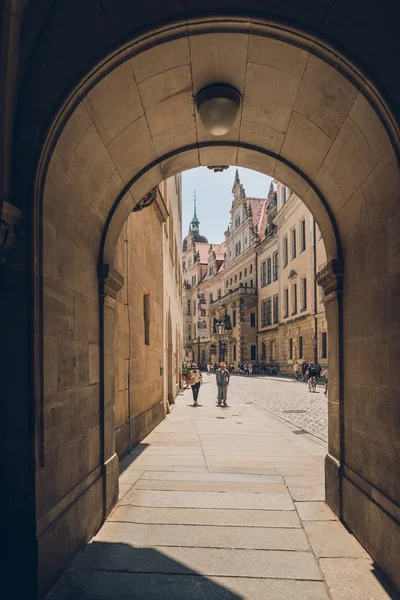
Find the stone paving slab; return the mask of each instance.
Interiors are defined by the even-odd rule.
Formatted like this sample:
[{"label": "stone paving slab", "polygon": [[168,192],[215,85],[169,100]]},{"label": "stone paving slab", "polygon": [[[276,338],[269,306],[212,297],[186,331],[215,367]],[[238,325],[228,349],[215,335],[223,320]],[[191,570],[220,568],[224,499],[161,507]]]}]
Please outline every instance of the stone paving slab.
[{"label": "stone paving slab", "polygon": [[229,494],[217,492],[178,492],[151,490],[139,490],[132,489],[124,497],[120,504],[127,504],[141,506],[196,508],[239,509],[246,509],[251,510],[255,509],[268,510],[294,510],[294,506],[289,494],[279,493],[260,493],[256,494],[239,492]]},{"label": "stone paving slab", "polygon": [[381,572],[376,567],[371,559],[327,558],[320,559],[320,565],[332,598],[334,600],[399,600],[399,596],[392,588],[385,589],[387,585]]},{"label": "stone paving slab", "polygon": [[303,521],[336,521],[337,518],[327,505],[325,502],[295,502],[295,506],[298,513],[300,517]]},{"label": "stone paving slab", "polygon": [[178,481],[221,482],[266,483],[280,483],[284,481],[281,475],[263,475],[219,473],[195,473],[185,472],[145,471],[141,478],[143,480],[151,480]]},{"label": "stone paving slab", "polygon": [[125,505],[119,505],[111,514],[108,521],[168,524],[180,524],[230,526],[269,527],[297,528],[301,527],[296,511],[237,510],[181,508],[166,508],[144,507]]},{"label": "stone paving slab", "polygon": [[303,526],[308,537],[314,553],[318,558],[325,557],[367,558],[369,556],[353,535],[349,533],[339,521],[317,521],[319,522],[304,521]]},{"label": "stone paving slab", "polygon": [[295,501],[325,501],[325,486],[322,484],[318,486],[294,486],[288,485],[289,490],[292,496]]},{"label": "stone paving slab", "polygon": [[76,567],[83,569],[88,569],[135,572],[145,573],[186,574],[194,570],[205,576],[222,576],[311,580],[318,581],[322,578],[312,553],[306,552],[255,550],[200,548],[187,548],[154,546],[150,548],[134,548],[127,544],[99,542],[93,542],[85,548]]},{"label": "stone paving slab", "polygon": [[285,493],[287,489],[284,483],[237,482],[215,481],[171,481],[159,480],[155,481],[147,480],[140,480],[134,485],[134,489],[149,490],[186,491],[225,492],[241,492],[264,493]]},{"label": "stone paving slab", "polygon": [[277,550],[309,551],[307,539],[302,529],[295,529],[255,527],[177,525],[139,524],[133,523],[107,522],[94,539],[95,542],[125,543],[135,547],[172,546],[186,547]]},{"label": "stone paving slab", "polygon": [[190,575],[137,574],[127,573],[78,571],[74,570],[69,573],[57,595],[57,600],[116,600],[194,600],[329,600],[322,582],[305,581],[216,577],[205,577],[196,574]]}]

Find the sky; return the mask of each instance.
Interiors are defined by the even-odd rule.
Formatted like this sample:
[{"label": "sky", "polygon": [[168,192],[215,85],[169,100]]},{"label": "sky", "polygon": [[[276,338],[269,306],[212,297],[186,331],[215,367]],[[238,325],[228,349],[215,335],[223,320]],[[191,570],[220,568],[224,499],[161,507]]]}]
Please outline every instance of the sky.
[{"label": "sky", "polygon": [[[193,203],[194,191],[196,191],[197,205],[197,215],[200,220],[200,233],[205,235],[210,243],[221,243],[224,239],[224,232],[229,224],[230,216],[229,212],[233,198],[231,190],[234,180],[236,167],[230,167],[222,173],[216,173],[204,167],[193,169],[182,173],[182,206],[183,216],[182,220],[183,238],[187,234],[189,225],[193,215]],[[261,197],[266,198],[270,187],[271,178],[255,171],[239,167],[239,176],[248,197]]]}]

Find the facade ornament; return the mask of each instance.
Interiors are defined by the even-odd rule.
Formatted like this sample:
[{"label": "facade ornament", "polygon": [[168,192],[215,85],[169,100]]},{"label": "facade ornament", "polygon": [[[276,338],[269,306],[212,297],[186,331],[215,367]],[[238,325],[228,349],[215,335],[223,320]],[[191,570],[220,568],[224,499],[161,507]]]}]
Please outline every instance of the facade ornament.
[{"label": "facade ornament", "polygon": [[291,269],[288,275],[288,279],[291,279],[297,276],[297,272],[296,271],[292,269],[292,271]]},{"label": "facade ornament", "polygon": [[342,292],[343,286],[343,276],[344,270],[343,261],[339,259],[331,259],[316,275],[316,282],[322,287],[324,294],[324,301],[332,294],[334,294]]},{"label": "facade ornament", "polygon": [[144,196],[142,198],[139,202],[132,210],[132,212],[138,212],[150,206],[156,199],[158,191],[158,187],[154,187]]},{"label": "facade ornament", "polygon": [[219,173],[224,171],[228,169],[229,167],[230,166],[220,165],[216,165],[214,166],[210,166],[206,167],[210,170],[212,170],[216,173]]},{"label": "facade ornament", "polygon": [[115,269],[111,267],[107,264],[99,264],[98,267],[98,275],[100,283],[102,287],[101,295],[110,297],[115,300],[117,299],[117,295],[119,291],[123,288],[124,284],[124,277]]}]

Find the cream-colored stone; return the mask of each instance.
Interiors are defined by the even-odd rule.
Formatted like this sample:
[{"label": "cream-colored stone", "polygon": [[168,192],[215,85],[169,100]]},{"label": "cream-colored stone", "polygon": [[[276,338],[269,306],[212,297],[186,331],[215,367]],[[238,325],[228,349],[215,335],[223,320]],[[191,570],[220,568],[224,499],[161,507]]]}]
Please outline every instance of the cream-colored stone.
[{"label": "cream-colored stone", "polygon": [[99,345],[94,343],[89,343],[89,385],[99,383]]},{"label": "cream-colored stone", "polygon": [[276,165],[276,159],[269,156],[253,150],[241,148],[239,148],[237,152],[237,164],[246,168],[255,170],[265,174],[273,175]]},{"label": "cream-colored stone", "polygon": [[249,36],[249,42],[247,59],[248,63],[255,63],[279,69],[300,78],[302,77],[309,57],[309,53],[301,48],[286,43],[279,40],[258,35],[254,34]]},{"label": "cream-colored stone", "polygon": [[360,244],[361,244],[365,241],[371,230],[368,220],[368,214],[366,208],[365,199],[362,191],[360,187],[351,197],[347,202],[336,214],[336,219],[340,232],[345,251],[350,247],[354,238],[354,232],[357,231],[357,237]]},{"label": "cream-colored stone", "polygon": [[44,192],[43,209],[43,215],[48,221],[48,222],[71,238],[73,237],[75,215],[78,204],[80,202],[82,195],[79,189],[55,158],[52,158],[49,165]]},{"label": "cream-colored stone", "polygon": [[57,230],[51,225],[47,219],[43,219],[43,275],[55,281],[57,277]]},{"label": "cream-colored stone", "polygon": [[55,152],[56,157],[64,169],[68,169],[71,158],[76,148],[92,123],[91,118],[83,103],[80,103],[73,112],[68,120],[56,145]]},{"label": "cream-colored stone", "polygon": [[362,133],[367,141],[373,153],[378,161],[391,150],[391,143],[389,138],[381,121],[375,111],[360,91],[350,111],[349,115]]},{"label": "cream-colored stone", "polygon": [[96,208],[103,218],[106,219],[112,207],[116,201],[124,187],[124,184],[118,171],[115,168],[115,170],[105,185],[100,195],[96,204]]},{"label": "cream-colored stone", "polygon": [[87,255],[75,244],[67,238],[60,232],[57,233],[57,248],[56,252],[57,262],[57,275],[56,280],[62,285],[75,291],[79,291],[83,294],[87,294],[87,272],[88,268],[87,261]]},{"label": "cream-colored stone", "polygon": [[43,357],[44,361],[43,378],[43,392],[47,394],[55,392],[57,389],[57,338],[44,335],[43,338]]},{"label": "cream-colored stone", "polygon": [[189,39],[187,37],[179,39],[167,42],[169,43],[160,44],[150,49],[140,53],[133,57],[130,60],[136,80],[139,83],[146,79],[166,70],[185,65],[190,64],[189,51]]},{"label": "cream-colored stone", "polygon": [[215,147],[211,146],[204,148],[200,148],[199,152],[200,156],[200,165],[208,166],[211,165],[233,165],[237,164],[237,148],[228,146],[226,147]]},{"label": "cream-colored stone", "polygon": [[288,160],[299,168],[312,180],[318,172],[331,146],[331,140],[322,130],[298,112],[294,111],[292,115],[281,151],[281,156]]},{"label": "cream-colored stone", "polygon": [[200,165],[199,150],[197,149],[193,149],[185,152],[166,160],[161,163],[161,170],[164,178],[168,178],[174,175],[189,169],[195,168]]},{"label": "cream-colored stone", "polygon": [[185,90],[177,94],[174,94],[157,104],[152,106],[146,110],[146,115],[148,123],[152,136],[156,136],[171,129],[173,129],[185,122],[190,128],[194,126],[193,111],[194,111],[192,94],[190,90]]},{"label": "cream-colored stone", "polygon": [[376,160],[362,133],[351,119],[347,118],[342,127],[324,162],[324,166],[334,179],[341,190],[343,196],[346,200],[351,197],[362,182],[373,169],[376,164]]},{"label": "cream-colored stone", "polygon": [[255,145],[278,154],[280,153],[285,136],[285,134],[271,127],[266,126],[243,120],[242,119],[240,129],[240,142]]},{"label": "cream-colored stone", "polygon": [[178,147],[183,147],[196,144],[196,129],[194,121],[192,121],[177,126],[153,137],[154,146],[158,156],[160,158],[170,152],[174,151]]},{"label": "cream-colored stone", "polygon": [[169,69],[152,77],[148,78],[139,84],[140,95],[146,112],[150,108],[175,96],[181,95],[185,92],[191,91],[192,86],[191,71],[189,66],[181,66],[175,68]]},{"label": "cream-colored stone", "polygon": [[81,341],[87,341],[95,343],[99,343],[99,307],[98,302],[94,302],[81,295],[76,293],[74,297],[75,331],[75,339]]},{"label": "cream-colored stone", "polygon": [[338,257],[338,241],[336,238],[332,222],[326,210],[316,192],[310,187],[303,198],[304,203],[313,215],[315,218],[323,239],[326,251],[326,260],[330,260]]},{"label": "cream-colored stone", "polygon": [[44,334],[52,336],[59,336],[72,337],[74,333],[74,309],[73,292],[66,288],[49,279],[44,278],[43,283],[43,330]]},{"label": "cream-colored stone", "polygon": [[101,236],[103,231],[104,221],[98,212],[82,197],[77,207],[74,232],[74,239],[75,243],[93,258],[98,256],[100,245]]},{"label": "cream-colored stone", "polygon": [[138,118],[143,115],[143,109],[137,87],[133,75],[130,65],[127,61],[106,75],[89,93],[85,99],[85,104],[105,145],[108,146],[111,141],[124,129]]},{"label": "cream-colored stone", "polygon": [[87,130],[79,143],[73,152],[67,172],[88,200],[95,205],[105,185],[115,169],[113,162],[94,124],[92,124]]},{"label": "cream-colored stone", "polygon": [[314,183],[315,183],[327,202],[329,203],[330,207],[333,212],[339,211],[346,201],[339,187],[336,182],[326,168],[322,166],[314,179]]},{"label": "cream-colored stone", "polygon": [[336,69],[315,56],[310,55],[295,104],[295,109],[314,123],[334,141],[357,95],[357,89]]},{"label": "cream-colored stone", "polygon": [[383,157],[379,163],[362,184],[362,189],[364,196],[370,225],[372,230],[379,227],[399,212],[400,180],[400,169],[394,154],[391,150],[388,154]]},{"label": "cream-colored stone", "polygon": [[246,77],[246,92],[244,96],[242,118],[247,121],[251,121],[258,124],[270,127],[282,132],[285,132],[289,123],[298,89],[300,84],[300,79],[292,75],[271,67],[253,64],[249,64],[247,68]]},{"label": "cream-colored stone", "polygon": [[124,130],[120,134],[110,145],[109,150],[121,177],[125,183],[128,183],[134,175],[148,164],[154,161],[156,157],[149,129],[145,117],[141,117],[135,122]]},{"label": "cream-colored stone", "polygon": [[248,42],[248,35],[244,34],[236,34],[224,33],[217,36],[210,34],[190,36],[190,46],[192,67],[194,95],[203,87],[212,83],[223,83],[231,85],[235,87],[242,92],[244,88],[246,65],[246,54]]}]

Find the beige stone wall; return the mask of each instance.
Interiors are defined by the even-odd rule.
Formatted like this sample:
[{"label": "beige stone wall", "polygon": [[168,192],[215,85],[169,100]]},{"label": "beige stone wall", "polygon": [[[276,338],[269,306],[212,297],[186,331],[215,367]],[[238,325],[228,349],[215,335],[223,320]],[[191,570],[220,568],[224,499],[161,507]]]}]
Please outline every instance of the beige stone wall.
[{"label": "beige stone wall", "polygon": [[[115,417],[116,451],[120,457],[150,431],[164,415],[163,402],[163,379],[160,368],[164,360],[163,321],[163,261],[162,228],[156,206],[153,205],[142,211],[130,214],[117,243],[115,267],[124,276],[125,282],[123,289],[118,293],[117,306],[117,325],[115,333]],[[144,335],[144,294],[150,295],[150,343],[146,346]]]}]

